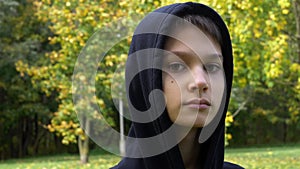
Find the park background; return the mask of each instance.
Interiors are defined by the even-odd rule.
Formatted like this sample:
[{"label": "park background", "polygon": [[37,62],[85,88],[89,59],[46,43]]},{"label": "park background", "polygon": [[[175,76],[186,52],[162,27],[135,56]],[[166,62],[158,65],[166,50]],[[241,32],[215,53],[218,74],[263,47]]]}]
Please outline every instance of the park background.
[{"label": "park background", "polygon": [[[127,21],[136,14],[144,15],[161,6],[181,1],[164,0],[160,1],[152,0],[133,1],[125,0],[101,0],[97,1],[71,0],[0,0],[0,160],[0,168],[107,168],[117,163],[121,159],[104,151],[89,139],[80,126],[85,126],[91,131],[93,127],[88,119],[83,119],[84,123],[80,124],[74,108],[72,97],[72,77],[76,59],[88,40],[96,31],[104,28],[110,23],[122,18]],[[300,77],[300,0],[267,0],[263,1],[251,0],[204,0],[199,2],[206,4],[218,11],[225,21],[231,34],[234,54],[234,79],[231,100],[226,121],[226,154],[225,158],[243,165],[248,168],[300,168]],[[111,79],[117,66],[124,64],[131,39],[129,35],[108,52],[104,60],[100,63],[96,80],[96,95],[95,104],[103,109],[102,113],[112,127],[119,131],[119,115],[112,101],[114,99],[110,93]],[[125,119],[125,132],[129,130],[130,122]]]}]

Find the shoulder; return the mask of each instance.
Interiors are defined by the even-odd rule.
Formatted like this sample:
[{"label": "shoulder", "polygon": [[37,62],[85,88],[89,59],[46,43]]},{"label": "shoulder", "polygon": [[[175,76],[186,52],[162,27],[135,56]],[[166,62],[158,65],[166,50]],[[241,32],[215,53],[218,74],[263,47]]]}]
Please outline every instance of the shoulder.
[{"label": "shoulder", "polygon": [[116,165],[108,169],[140,169],[145,168],[143,161],[141,158],[128,158],[126,157],[124,158]]},{"label": "shoulder", "polygon": [[224,162],[223,167],[223,169],[244,169],[244,168],[236,164],[235,164],[228,162]]}]

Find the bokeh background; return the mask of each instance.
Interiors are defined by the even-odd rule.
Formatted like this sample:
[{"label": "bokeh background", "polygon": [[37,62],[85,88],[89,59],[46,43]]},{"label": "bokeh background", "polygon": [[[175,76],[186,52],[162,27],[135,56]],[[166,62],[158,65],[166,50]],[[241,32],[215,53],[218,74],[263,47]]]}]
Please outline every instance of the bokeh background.
[{"label": "bokeh background", "polygon": [[[72,76],[76,60],[89,38],[98,30],[104,28],[110,23],[122,19],[125,23],[129,20],[135,21],[135,14],[145,15],[161,6],[184,1],[154,0],[131,1],[127,0],[100,0],[96,1],[88,0],[0,0],[0,161],[0,168],[71,168],[108,168],[118,162],[121,158],[104,151],[91,140],[81,128],[83,125],[93,131],[92,123],[87,119],[83,119],[84,123],[80,124],[74,108],[72,97]],[[224,19],[230,31],[233,45],[234,57],[234,79],[231,100],[226,121],[226,159],[239,163],[248,168],[300,168],[300,45],[300,0],[266,0],[262,1],[252,0],[205,0],[197,1],[213,7]],[[105,59],[99,63],[98,73],[96,77],[96,93],[95,104],[101,108],[103,115],[108,123],[118,131],[120,127],[119,113],[111,100],[123,98],[119,96],[111,96],[110,87],[119,84],[112,84],[111,79],[117,66],[124,65],[131,40],[129,35],[106,53]],[[125,119],[124,128],[127,133],[131,122]]]}]

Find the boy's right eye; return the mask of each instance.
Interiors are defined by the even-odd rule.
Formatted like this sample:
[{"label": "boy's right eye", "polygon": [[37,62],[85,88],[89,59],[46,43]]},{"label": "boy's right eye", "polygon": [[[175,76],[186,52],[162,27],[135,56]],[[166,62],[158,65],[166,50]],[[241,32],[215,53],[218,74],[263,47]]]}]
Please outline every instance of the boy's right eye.
[{"label": "boy's right eye", "polygon": [[170,63],[168,67],[168,70],[174,73],[178,73],[186,70],[186,68],[185,64],[178,62],[172,62],[174,63]]}]

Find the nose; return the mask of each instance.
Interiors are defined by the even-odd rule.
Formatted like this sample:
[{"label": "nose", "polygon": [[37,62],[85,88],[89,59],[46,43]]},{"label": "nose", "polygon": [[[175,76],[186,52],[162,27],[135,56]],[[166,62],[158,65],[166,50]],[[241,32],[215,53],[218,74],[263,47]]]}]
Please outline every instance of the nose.
[{"label": "nose", "polygon": [[199,93],[205,92],[207,91],[209,87],[208,86],[208,75],[204,69],[199,67],[198,67],[194,69],[192,78],[189,83],[188,87],[190,91],[194,92],[195,90],[199,90]]}]

